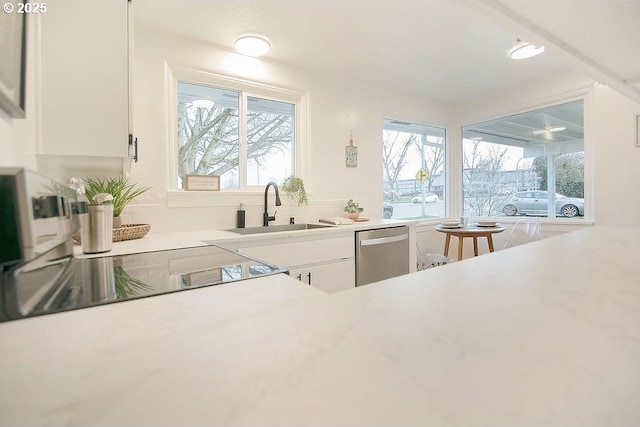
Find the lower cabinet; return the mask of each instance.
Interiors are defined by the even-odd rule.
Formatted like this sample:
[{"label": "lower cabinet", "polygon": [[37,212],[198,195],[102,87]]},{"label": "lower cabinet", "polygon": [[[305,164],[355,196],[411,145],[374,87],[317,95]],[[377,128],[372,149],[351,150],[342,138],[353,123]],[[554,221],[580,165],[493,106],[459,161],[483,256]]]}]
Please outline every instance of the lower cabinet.
[{"label": "lower cabinet", "polygon": [[297,279],[306,284],[314,287],[328,293],[343,291],[355,287],[355,267],[353,258],[349,259],[345,259],[323,264],[299,268],[290,270],[290,276]]},{"label": "lower cabinet", "polygon": [[278,266],[288,269],[291,277],[296,278],[306,284],[327,292],[336,292],[355,287],[354,238],[352,232],[347,236],[326,237],[304,240],[281,238],[275,238],[271,241],[264,241],[244,242],[242,246],[236,248],[239,252]]}]

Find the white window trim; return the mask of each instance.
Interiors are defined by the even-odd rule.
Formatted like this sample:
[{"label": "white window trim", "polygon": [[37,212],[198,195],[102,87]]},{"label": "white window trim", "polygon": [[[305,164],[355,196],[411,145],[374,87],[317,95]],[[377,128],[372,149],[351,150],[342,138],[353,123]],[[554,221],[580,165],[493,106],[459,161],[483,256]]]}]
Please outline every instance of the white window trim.
[{"label": "white window trim", "polygon": [[[306,187],[311,188],[307,171],[308,167],[308,96],[304,93],[212,73],[176,65],[165,62],[166,82],[165,86],[166,136],[167,158],[167,184],[169,193],[185,191],[178,188],[177,169],[177,81],[213,86],[241,91],[250,96],[263,97],[276,101],[291,103],[295,105],[295,139],[294,152],[296,176],[305,180]],[[240,189],[222,189],[221,192],[232,192],[253,193],[259,190],[263,186],[246,186],[246,168],[240,176]],[[246,106],[241,97],[240,112],[246,111]],[[212,192],[193,192],[210,194]],[[246,159],[239,160],[246,164]]]},{"label": "white window trim", "polygon": [[[414,220],[419,224],[427,224],[432,225],[440,223],[445,218],[449,218],[452,204],[451,200],[453,199],[452,194],[455,194],[450,190],[451,174],[449,170],[451,166],[450,155],[451,149],[450,141],[455,140],[450,136],[451,129],[449,126],[425,123],[419,120],[405,119],[399,119],[392,115],[385,115],[381,120],[396,120],[408,122],[430,127],[443,129],[445,131],[445,135],[443,143],[444,151],[444,172],[445,190],[443,194],[445,210],[444,217],[438,218],[425,218]],[[429,143],[424,145],[438,146],[438,144],[433,143]],[[381,136],[385,129],[384,124],[381,128]]]},{"label": "white window trim", "polygon": [[[463,155],[462,128],[475,123],[493,120],[574,101],[582,100],[584,111],[584,149],[585,155],[584,172],[585,216],[580,219],[562,218],[541,218],[542,223],[559,224],[592,225],[594,221],[593,214],[593,183],[594,175],[593,162],[594,144],[595,136],[591,130],[593,102],[593,86],[589,85],[557,95],[549,97],[542,101],[516,106],[498,111],[493,111],[491,115],[486,117],[477,116],[470,119],[465,119],[464,124],[460,124],[456,129],[458,135],[456,148],[451,150],[458,159],[453,159],[449,170],[452,183],[459,190],[457,200],[453,205],[452,216],[457,218],[462,215],[463,207],[463,172],[462,161]],[[515,223],[518,219],[501,217],[500,222],[507,223]]]}]

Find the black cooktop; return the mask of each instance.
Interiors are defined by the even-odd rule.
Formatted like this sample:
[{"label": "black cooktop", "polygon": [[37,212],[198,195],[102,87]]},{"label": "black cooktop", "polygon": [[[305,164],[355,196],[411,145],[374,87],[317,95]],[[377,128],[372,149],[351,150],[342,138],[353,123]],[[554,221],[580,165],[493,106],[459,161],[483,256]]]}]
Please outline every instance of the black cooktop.
[{"label": "black cooktop", "polygon": [[262,276],[288,272],[283,269],[213,245],[199,247],[150,252],[126,255],[89,258],[68,257],[63,259],[38,263],[34,262],[3,274],[0,321],[4,321],[83,308],[221,284]]}]

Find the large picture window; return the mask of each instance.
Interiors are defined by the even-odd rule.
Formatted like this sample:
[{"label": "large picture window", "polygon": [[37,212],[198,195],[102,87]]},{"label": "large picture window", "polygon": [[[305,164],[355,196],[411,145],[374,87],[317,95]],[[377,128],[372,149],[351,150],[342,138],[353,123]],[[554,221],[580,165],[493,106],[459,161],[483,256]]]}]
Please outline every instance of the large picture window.
[{"label": "large picture window", "polygon": [[536,216],[552,218],[580,218],[585,215],[584,190],[584,101],[580,100],[463,127],[463,170],[464,214],[468,216]]},{"label": "large picture window", "polygon": [[271,181],[281,183],[288,177],[296,174],[295,150],[296,144],[296,104],[242,90],[212,86],[177,80],[177,188],[183,188],[184,176],[188,174],[209,175],[219,175],[221,189],[242,189],[252,186],[262,186]]},{"label": "large picture window", "polygon": [[383,217],[399,219],[441,218],[446,215],[445,163],[446,129],[396,120],[383,119]]}]

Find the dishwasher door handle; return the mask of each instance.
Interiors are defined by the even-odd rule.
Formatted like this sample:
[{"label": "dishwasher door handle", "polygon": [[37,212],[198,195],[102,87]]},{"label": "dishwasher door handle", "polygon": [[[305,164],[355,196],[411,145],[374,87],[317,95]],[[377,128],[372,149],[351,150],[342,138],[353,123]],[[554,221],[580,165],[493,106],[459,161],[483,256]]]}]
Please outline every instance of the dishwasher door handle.
[{"label": "dishwasher door handle", "polygon": [[408,234],[403,234],[401,235],[378,238],[360,240],[360,246],[369,246],[385,244],[403,241],[408,239]]}]

